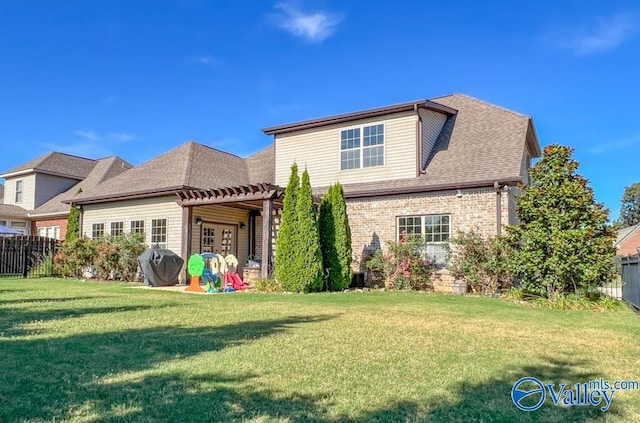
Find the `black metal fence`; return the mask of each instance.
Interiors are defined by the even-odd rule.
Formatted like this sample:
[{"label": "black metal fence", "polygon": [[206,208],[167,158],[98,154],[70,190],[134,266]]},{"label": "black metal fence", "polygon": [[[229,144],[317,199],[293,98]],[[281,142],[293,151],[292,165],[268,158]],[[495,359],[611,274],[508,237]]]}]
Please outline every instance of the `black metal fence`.
[{"label": "black metal fence", "polygon": [[43,277],[52,276],[54,272],[53,265],[53,257],[60,242],[50,238],[35,236],[20,236],[18,237],[0,237],[0,278],[31,277]]},{"label": "black metal fence", "polygon": [[622,257],[621,261],[623,286],[622,287],[622,298],[628,303],[633,306],[636,310],[640,310],[640,256],[632,256]]}]

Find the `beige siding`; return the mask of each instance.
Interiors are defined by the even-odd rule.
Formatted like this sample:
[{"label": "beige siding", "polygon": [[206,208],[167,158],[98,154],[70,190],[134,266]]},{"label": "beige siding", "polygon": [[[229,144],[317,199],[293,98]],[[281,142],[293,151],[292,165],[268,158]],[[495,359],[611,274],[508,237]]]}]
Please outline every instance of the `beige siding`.
[{"label": "beige siding", "polygon": [[[286,134],[277,135],[275,139],[276,151],[276,184],[286,186],[289,178],[291,165],[296,161],[301,171],[306,167],[309,172],[312,185],[316,187],[327,186],[338,181],[344,184],[350,183],[384,181],[416,177],[416,135],[417,115],[412,112],[394,114],[386,118],[370,119]],[[341,130],[357,127],[362,125],[384,123],[385,139],[385,155],[384,166],[340,171],[340,140]]]},{"label": "beige siding", "polygon": [[[35,209],[35,182],[36,178],[34,174],[15,177],[7,178],[5,182],[4,204],[16,205],[28,210],[32,210]],[[16,184],[19,180],[23,180],[22,197],[22,202],[18,203],[15,202]]]},{"label": "beige siding", "polygon": [[113,202],[108,203],[87,205],[83,206],[82,223],[82,234],[91,238],[92,224],[97,223],[105,223],[105,234],[109,235],[111,222],[124,222],[124,231],[129,233],[131,220],[145,220],[145,241],[147,245],[151,245],[151,227],[153,219],[167,219],[167,249],[171,250],[177,254],[184,256],[181,250],[182,228],[182,209],[176,202],[176,196],[163,197]]},{"label": "beige siding", "polygon": [[438,137],[447,119],[446,115],[429,110],[421,109],[419,111],[422,124],[422,149],[421,166],[424,168],[430,155],[432,152]]},{"label": "beige siding", "polygon": [[67,190],[79,182],[78,180],[62,177],[44,174],[37,174],[35,178],[35,207],[38,207],[57,195]]},{"label": "beige siding", "polygon": [[[239,263],[239,271],[241,271],[248,258],[249,245],[248,230],[249,219],[247,210],[221,206],[209,205],[211,206],[204,206],[194,207],[192,215],[192,235],[191,249],[192,253],[196,253],[200,252],[200,243],[201,239],[200,228],[195,222],[196,217],[200,218],[204,221],[209,223],[234,225],[236,229],[236,240],[237,256]],[[240,229],[240,223],[244,223],[244,229]]]}]

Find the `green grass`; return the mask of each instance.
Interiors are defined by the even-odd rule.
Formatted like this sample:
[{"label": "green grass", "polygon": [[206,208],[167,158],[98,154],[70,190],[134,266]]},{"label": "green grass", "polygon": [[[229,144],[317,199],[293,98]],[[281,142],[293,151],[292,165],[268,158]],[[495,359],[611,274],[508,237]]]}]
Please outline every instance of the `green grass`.
[{"label": "green grass", "polygon": [[577,422],[594,421],[621,422],[640,421],[640,391],[616,392],[611,409],[605,413],[593,407],[555,407],[548,401],[541,409],[531,413],[520,412],[509,399],[513,383],[522,376],[535,376],[548,383],[576,383],[598,378],[640,380],[640,317],[629,311],[603,313],[530,308],[500,299],[415,293],[351,293],[296,295],[239,293],[202,296],[131,288],[116,284],[55,280],[0,280],[0,422],[205,422],[230,421],[271,422],[412,422],[416,421],[499,422]]}]

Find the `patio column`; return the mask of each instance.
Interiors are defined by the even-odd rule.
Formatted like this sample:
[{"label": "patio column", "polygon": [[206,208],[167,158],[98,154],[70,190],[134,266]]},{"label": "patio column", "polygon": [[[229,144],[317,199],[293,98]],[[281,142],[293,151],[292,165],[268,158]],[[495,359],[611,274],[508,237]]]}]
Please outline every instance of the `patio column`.
[{"label": "patio column", "polygon": [[265,199],[263,202],[262,217],[263,215],[262,230],[262,251],[261,274],[261,278],[269,278],[269,271],[272,253],[272,233],[273,211],[273,199]]},{"label": "patio column", "polygon": [[191,254],[192,234],[192,206],[184,206],[182,209],[182,226],[181,249],[181,254],[186,262]]}]

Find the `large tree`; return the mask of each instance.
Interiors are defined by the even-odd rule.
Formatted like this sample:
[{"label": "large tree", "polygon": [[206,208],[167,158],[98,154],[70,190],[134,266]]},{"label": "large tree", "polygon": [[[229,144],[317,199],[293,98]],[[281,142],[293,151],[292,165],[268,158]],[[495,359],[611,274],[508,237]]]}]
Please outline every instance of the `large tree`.
[{"label": "large tree", "polygon": [[637,182],[629,186],[625,187],[625,191],[621,200],[621,207],[620,216],[618,222],[622,227],[628,227],[640,223],[640,183]]},{"label": "large tree", "polygon": [[574,149],[558,145],[550,145],[544,149],[543,157],[531,170],[531,185],[525,188],[518,198],[517,212],[521,225],[508,227],[508,234],[516,249],[513,259],[513,271],[520,277],[523,288],[528,291],[547,296],[584,289],[591,289],[608,280],[612,268],[614,233],[608,222],[608,211],[602,204],[595,201],[593,191],[587,180],[576,172],[579,164],[571,157]]},{"label": "large tree", "polygon": [[320,236],[324,267],[329,269],[328,289],[334,291],[344,290],[350,285],[352,274],[351,264],[352,258],[352,251],[351,234],[349,225],[343,188],[337,183],[330,187],[327,193],[323,196],[320,208],[319,220]]}]

